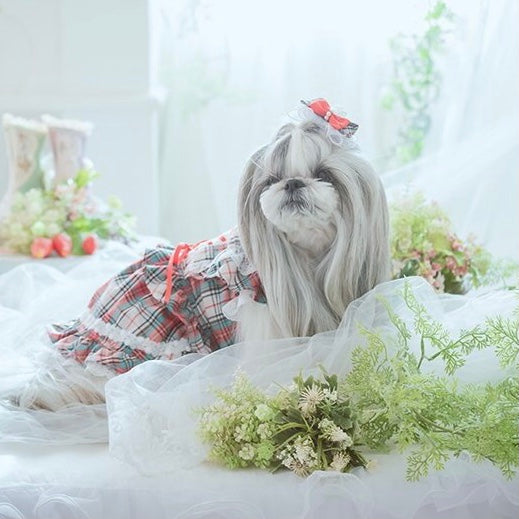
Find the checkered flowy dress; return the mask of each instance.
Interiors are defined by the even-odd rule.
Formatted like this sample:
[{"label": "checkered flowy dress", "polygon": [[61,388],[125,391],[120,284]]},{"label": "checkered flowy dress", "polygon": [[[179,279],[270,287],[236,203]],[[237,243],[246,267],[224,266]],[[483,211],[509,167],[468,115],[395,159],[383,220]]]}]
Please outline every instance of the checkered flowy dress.
[{"label": "checkered flowy dress", "polygon": [[152,359],[173,359],[191,352],[206,354],[235,342],[236,323],[226,316],[224,307],[243,294],[260,303],[266,302],[259,278],[244,253],[235,228],[213,240],[201,242],[195,245],[161,246],[146,251],[142,259],[134,263],[104,284],[94,294],[85,313],[70,323],[50,326],[49,337],[62,354],[101,372],[124,373],[141,362]]}]

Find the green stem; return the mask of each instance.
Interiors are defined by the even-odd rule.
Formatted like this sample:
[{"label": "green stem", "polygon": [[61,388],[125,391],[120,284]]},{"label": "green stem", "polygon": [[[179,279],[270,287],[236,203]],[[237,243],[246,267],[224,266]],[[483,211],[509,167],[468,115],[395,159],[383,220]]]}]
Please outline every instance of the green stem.
[{"label": "green stem", "polygon": [[289,422],[278,428],[274,434],[275,435],[290,429],[308,429],[308,426],[306,425],[301,424],[293,422]]},{"label": "green stem", "polygon": [[443,432],[456,435],[462,435],[462,432],[456,430],[443,427],[439,425],[434,421],[416,412],[415,411],[415,416],[418,422],[422,427],[423,429],[427,430],[428,428],[432,428],[434,432]]},{"label": "green stem", "polygon": [[324,470],[326,470],[328,466],[328,464],[325,453],[323,449],[322,441],[319,437],[317,440],[317,449],[318,459],[320,459],[322,463]]},{"label": "green stem", "polygon": [[[427,360],[431,361],[435,359],[443,353],[458,346],[462,341],[469,337],[473,337],[474,338],[478,335],[486,337],[485,332],[478,332],[474,329],[469,331],[461,336],[455,341],[450,343],[444,348],[440,350],[432,356],[427,358]],[[481,339],[478,341],[481,343]]]},{"label": "green stem", "polygon": [[423,335],[421,336],[420,345],[421,355],[417,366],[417,370],[420,370],[421,365],[425,357],[425,346],[424,337]]},{"label": "green stem", "polygon": [[354,462],[355,466],[359,466],[366,467],[367,463],[367,461],[364,457],[358,450],[352,449],[348,449],[348,452],[350,456],[352,462]]},{"label": "green stem", "polygon": [[301,414],[301,416],[303,420],[305,425],[308,432],[311,432],[312,430],[310,426],[305,418],[303,414]]},{"label": "green stem", "polygon": [[295,437],[299,435],[299,434],[300,433],[296,432],[279,445],[277,447],[276,445],[276,450],[280,450],[286,445]]}]

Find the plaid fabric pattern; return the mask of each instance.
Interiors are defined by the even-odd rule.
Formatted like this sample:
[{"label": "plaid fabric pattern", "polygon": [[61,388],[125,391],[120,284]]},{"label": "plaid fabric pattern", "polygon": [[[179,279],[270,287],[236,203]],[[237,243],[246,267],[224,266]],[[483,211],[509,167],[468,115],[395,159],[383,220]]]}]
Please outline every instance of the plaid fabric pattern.
[{"label": "plaid fabric pattern", "polygon": [[205,354],[231,344],[235,341],[236,323],[225,317],[221,308],[247,290],[257,302],[266,302],[258,274],[251,267],[242,249],[236,229],[211,240],[202,242],[194,246],[183,260],[174,266],[171,297],[167,303],[164,298],[166,290],[166,272],[169,259],[175,251],[174,247],[162,245],[146,251],[142,259],[129,266],[97,290],[88,305],[88,310],[80,317],[67,324],[57,324],[50,327],[48,336],[61,353],[82,363],[101,365],[116,373],[124,373],[141,362],[152,359],[171,359],[187,353],[196,352]]}]

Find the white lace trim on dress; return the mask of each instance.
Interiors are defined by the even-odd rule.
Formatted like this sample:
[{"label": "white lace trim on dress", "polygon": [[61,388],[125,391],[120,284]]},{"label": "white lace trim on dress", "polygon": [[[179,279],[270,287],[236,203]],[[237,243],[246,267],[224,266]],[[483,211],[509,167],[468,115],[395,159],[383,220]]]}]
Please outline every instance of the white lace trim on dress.
[{"label": "white lace trim on dress", "polygon": [[182,339],[170,341],[157,342],[147,338],[136,335],[126,330],[106,322],[96,317],[87,310],[80,318],[80,322],[86,327],[117,342],[125,344],[133,348],[142,350],[146,353],[153,355],[155,357],[164,357],[173,358],[182,356],[186,352],[191,352],[191,348],[189,343],[186,339]]},{"label": "white lace trim on dress", "polygon": [[216,269],[214,276],[219,276],[229,282],[228,275],[224,266],[226,263],[230,262],[236,266],[236,270],[246,277],[256,271],[242,247],[240,239],[237,233],[237,229],[233,229],[222,235],[227,239],[227,245],[225,249],[219,253],[213,258],[205,258],[206,250],[206,245],[202,244],[200,247],[196,247],[189,253],[185,268],[185,275],[198,274],[208,271],[213,264],[220,265],[220,268]]}]

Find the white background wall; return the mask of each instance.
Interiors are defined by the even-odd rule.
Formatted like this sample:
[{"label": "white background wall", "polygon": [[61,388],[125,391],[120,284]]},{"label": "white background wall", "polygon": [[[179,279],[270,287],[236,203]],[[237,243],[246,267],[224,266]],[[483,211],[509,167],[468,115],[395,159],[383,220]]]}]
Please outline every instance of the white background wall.
[{"label": "white background wall", "polygon": [[[86,151],[102,175],[94,188],[99,195],[119,194],[127,208],[138,216],[140,233],[163,235],[173,241],[199,241],[227,229],[236,222],[236,191],[245,159],[271,136],[280,116],[294,109],[299,99],[324,96],[345,109],[360,126],[358,137],[364,151],[377,165],[381,150],[390,150],[398,129],[394,113],[384,113],[379,104],[382,87],[390,80],[392,64],[387,41],[400,32],[407,34],[422,30],[419,22],[433,2],[410,0],[379,1],[313,0],[181,0],[0,0],[0,113],[8,111],[24,116],[38,116],[46,111],[58,116],[91,120],[96,126]],[[412,180],[450,214],[460,236],[473,232],[480,242],[499,255],[516,257],[519,253],[517,226],[517,175],[519,131],[517,0],[448,0],[458,17],[457,29],[450,35],[443,59],[437,58],[444,78],[441,97],[432,108],[433,122],[423,159],[385,177],[389,187]],[[0,197],[5,189],[6,175],[5,148],[0,137]],[[168,104],[159,103],[158,73],[168,90]],[[159,112],[161,116],[161,165],[158,152]],[[326,23],[314,23],[317,15],[327,17]]]},{"label": "white background wall", "polygon": [[[149,234],[158,234],[158,116],[159,100],[156,77],[157,46],[151,28],[154,15],[153,3],[146,0],[0,0],[0,113],[9,112],[26,117],[38,117],[45,112],[60,117],[90,120],[96,126],[87,144],[87,154],[102,175],[96,182],[95,193],[101,196],[118,195],[126,207],[138,217],[138,231]],[[0,198],[6,189],[7,167],[3,138],[0,142]]]}]

